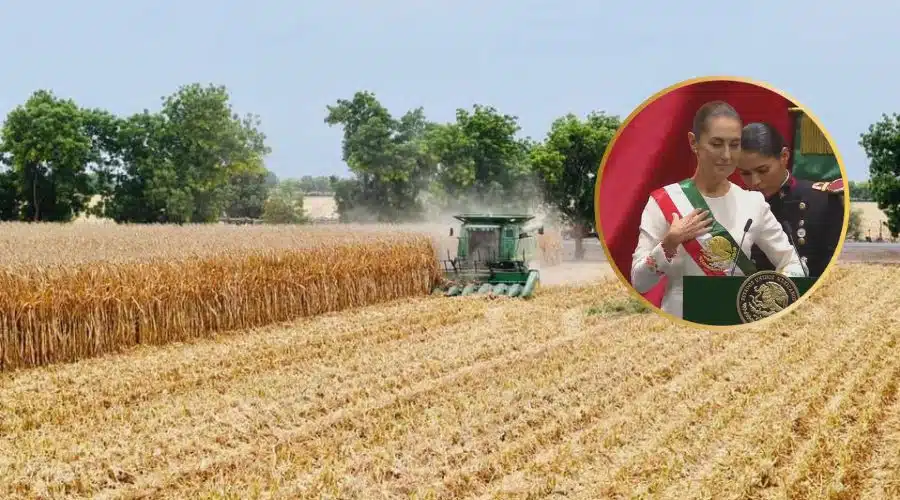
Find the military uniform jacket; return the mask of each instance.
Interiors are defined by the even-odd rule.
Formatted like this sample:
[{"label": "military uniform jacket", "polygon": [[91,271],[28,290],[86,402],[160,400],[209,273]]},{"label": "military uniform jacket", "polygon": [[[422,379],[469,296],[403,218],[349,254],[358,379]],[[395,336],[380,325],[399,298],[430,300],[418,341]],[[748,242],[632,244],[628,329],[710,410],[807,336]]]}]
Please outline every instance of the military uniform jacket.
[{"label": "military uniform jacket", "polygon": [[[779,192],[767,200],[776,219],[781,223],[796,247],[801,259],[805,261],[810,277],[819,277],[828,265],[838,246],[843,225],[844,208],[843,181],[839,179],[831,182],[812,182],[789,175]],[[775,269],[759,248],[755,246],[751,250],[751,257],[759,270]]]}]

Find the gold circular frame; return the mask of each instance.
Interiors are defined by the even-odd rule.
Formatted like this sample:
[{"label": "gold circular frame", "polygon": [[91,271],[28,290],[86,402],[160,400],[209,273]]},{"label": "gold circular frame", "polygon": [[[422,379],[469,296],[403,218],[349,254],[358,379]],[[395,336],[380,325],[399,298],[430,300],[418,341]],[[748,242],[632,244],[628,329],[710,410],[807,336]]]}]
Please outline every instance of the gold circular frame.
[{"label": "gold circular frame", "polygon": [[[792,312],[803,303],[806,298],[813,294],[828,277],[843,249],[849,224],[850,204],[848,176],[845,167],[843,158],[831,135],[816,116],[789,94],[765,82],[744,77],[732,76],[708,76],[688,79],[669,86],[655,93],[633,110],[622,123],[606,148],[597,173],[594,191],[594,222],[597,235],[608,262],[620,282],[624,284],[632,296],[647,306],[655,313],[679,325],[697,329],[718,332],[730,332],[766,326]],[[751,84],[773,92],[792,102],[795,108],[802,110],[822,132],[834,152],[841,174],[841,179],[844,184],[844,212],[842,228],[838,244],[825,269],[813,285],[792,304],[780,312],[756,321],[731,325],[709,325],[688,321],[666,312],[657,307],[637,291],[625,277],[614,261],[603,236],[603,228],[600,215],[600,188],[606,163],[618,139],[633,119],[652,103],[670,92],[698,83],[727,81]]]}]

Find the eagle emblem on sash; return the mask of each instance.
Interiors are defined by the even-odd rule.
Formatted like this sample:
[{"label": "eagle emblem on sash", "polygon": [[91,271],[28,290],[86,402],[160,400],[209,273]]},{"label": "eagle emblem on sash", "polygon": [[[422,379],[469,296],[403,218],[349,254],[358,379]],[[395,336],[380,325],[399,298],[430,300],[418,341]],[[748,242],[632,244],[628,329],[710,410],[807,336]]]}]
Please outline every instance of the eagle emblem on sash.
[{"label": "eagle emblem on sash", "polygon": [[705,265],[712,269],[719,271],[727,271],[735,261],[737,256],[738,248],[730,243],[726,237],[716,235],[710,238],[701,244],[703,251],[703,260]]}]

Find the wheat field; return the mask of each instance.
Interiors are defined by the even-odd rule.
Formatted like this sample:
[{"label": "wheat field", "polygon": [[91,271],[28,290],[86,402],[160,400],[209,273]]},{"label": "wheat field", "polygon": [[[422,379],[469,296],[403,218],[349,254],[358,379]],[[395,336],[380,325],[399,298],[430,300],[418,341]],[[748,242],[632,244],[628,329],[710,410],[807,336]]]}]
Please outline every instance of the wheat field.
[{"label": "wheat field", "polygon": [[403,299],[187,343],[153,347],[73,363],[0,374],[0,498],[648,498],[898,498],[900,494],[900,356],[896,355],[900,316],[900,267],[851,264],[835,268],[821,289],[781,323],[740,332],[714,333],[684,328],[630,306],[622,285],[613,279],[577,286],[544,287],[533,300],[429,297]]},{"label": "wheat field", "polygon": [[429,236],[393,228],[267,226],[261,227],[213,226],[112,226],[0,224],[0,371],[88,358],[141,344],[161,344],[354,307],[429,293],[439,277],[435,243]]}]

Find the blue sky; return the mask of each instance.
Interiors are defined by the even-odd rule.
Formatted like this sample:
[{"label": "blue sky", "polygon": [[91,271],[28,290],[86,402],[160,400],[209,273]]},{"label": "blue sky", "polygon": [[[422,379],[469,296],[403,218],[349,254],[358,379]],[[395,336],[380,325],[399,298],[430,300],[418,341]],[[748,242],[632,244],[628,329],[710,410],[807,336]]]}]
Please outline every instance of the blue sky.
[{"label": "blue sky", "polygon": [[682,79],[713,74],[733,74],[764,80],[790,93],[821,119],[836,141],[851,179],[865,179],[868,165],[858,137],[883,112],[899,112],[898,67],[893,51],[900,46],[900,1],[811,2],[763,1],[742,2],[457,0],[367,2],[343,0],[291,2],[285,0],[225,1],[125,1],[97,0],[32,2],[5,0],[0,43],[5,48],[0,112],[4,115],[38,88],[48,88],[83,105],[125,114],[159,107],[160,97],[189,82],[224,84],[231,90],[236,111],[259,113],[273,151],[266,165],[281,177],[347,173],[340,156],[341,131],[324,125],[325,106],[360,89],[372,90],[394,114],[422,105],[432,120],[451,121],[456,108],[483,102],[520,117],[524,135],[542,138],[553,119],[570,111],[582,116],[595,108],[624,116],[656,91]]}]

